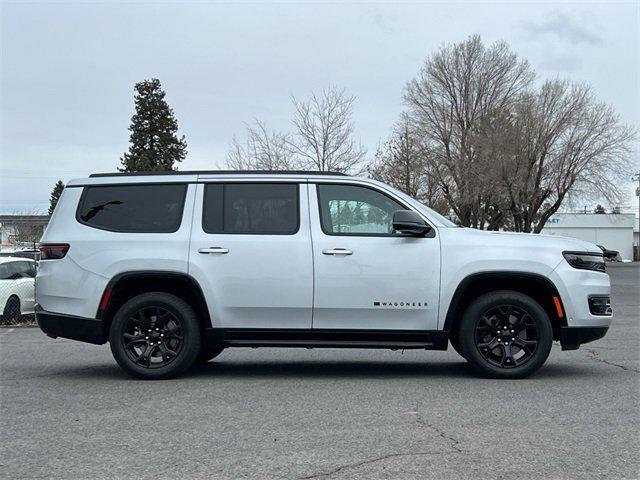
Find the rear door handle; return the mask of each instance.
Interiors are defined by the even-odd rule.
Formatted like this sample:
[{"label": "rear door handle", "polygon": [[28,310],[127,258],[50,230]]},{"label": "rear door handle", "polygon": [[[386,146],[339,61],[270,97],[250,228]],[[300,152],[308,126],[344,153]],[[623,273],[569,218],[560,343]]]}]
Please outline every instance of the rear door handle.
[{"label": "rear door handle", "polygon": [[207,248],[202,248],[198,249],[198,253],[205,254],[225,254],[229,253],[229,249],[221,247],[209,247]]},{"label": "rear door handle", "polygon": [[343,248],[336,248],[332,249],[325,249],[321,252],[325,255],[352,255],[353,251]]}]

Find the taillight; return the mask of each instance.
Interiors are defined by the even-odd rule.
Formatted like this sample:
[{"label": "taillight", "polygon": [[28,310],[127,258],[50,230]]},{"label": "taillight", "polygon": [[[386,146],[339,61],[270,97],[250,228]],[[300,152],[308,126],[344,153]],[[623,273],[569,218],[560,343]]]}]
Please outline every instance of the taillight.
[{"label": "taillight", "polygon": [[104,311],[107,309],[112,292],[111,288],[107,287],[104,291],[99,305],[99,309],[100,311]]},{"label": "taillight", "polygon": [[66,254],[70,247],[70,244],[41,244],[40,246],[41,260],[47,260],[62,259]]}]

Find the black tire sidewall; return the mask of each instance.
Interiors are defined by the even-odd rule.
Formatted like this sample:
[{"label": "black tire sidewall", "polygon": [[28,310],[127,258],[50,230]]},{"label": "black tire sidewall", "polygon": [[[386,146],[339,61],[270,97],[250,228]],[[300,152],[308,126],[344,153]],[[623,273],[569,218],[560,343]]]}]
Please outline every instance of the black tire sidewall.
[{"label": "black tire sidewall", "polygon": [[[139,295],[127,301],[116,313],[111,324],[109,336],[110,346],[113,356],[122,369],[130,375],[140,379],[166,379],[176,377],[192,366],[200,350],[201,344],[201,335],[197,317],[194,311],[184,300],[171,294],[159,292],[152,292]],[[154,369],[146,368],[135,363],[127,354],[124,347],[123,334],[130,316],[140,309],[147,306],[158,306],[169,310],[180,319],[183,332],[183,345],[177,357],[168,365]]]},{"label": "black tire sidewall", "polygon": [[[523,378],[529,376],[540,368],[549,356],[553,340],[553,330],[548,316],[542,307],[532,298],[522,293],[511,291],[497,291],[482,295],[471,304],[464,313],[459,332],[460,345],[463,355],[476,370],[485,376],[492,378]],[[476,323],[482,314],[491,308],[500,305],[512,305],[524,310],[535,320],[538,334],[538,346],[531,359],[519,367],[502,368],[492,365],[484,359],[475,344],[475,331]]]},{"label": "black tire sidewall", "polygon": [[19,298],[15,296],[11,296],[7,301],[4,307],[3,312],[3,322],[9,323],[15,321],[19,319],[21,311],[20,306],[20,302]]}]

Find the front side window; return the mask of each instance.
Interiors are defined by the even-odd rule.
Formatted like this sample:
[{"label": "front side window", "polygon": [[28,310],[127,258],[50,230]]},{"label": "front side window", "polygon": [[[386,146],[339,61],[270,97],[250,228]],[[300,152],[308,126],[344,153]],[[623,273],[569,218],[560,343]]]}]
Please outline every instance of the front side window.
[{"label": "front side window", "polygon": [[369,235],[382,236],[395,235],[393,227],[393,212],[400,210],[407,210],[404,206],[382,193],[370,188],[352,185],[324,184],[317,184],[322,230],[329,235]]},{"label": "front side window", "polygon": [[230,183],[226,184],[209,184],[205,185],[204,199],[203,230],[208,233],[249,234],[264,234],[289,235],[298,232],[299,222],[298,185],[281,183],[268,184],[264,183],[247,184],[243,183]]},{"label": "front side window", "polygon": [[78,221],[92,227],[117,232],[142,233],[169,233],[177,231],[181,222],[187,186],[183,184],[147,184],[141,185],[99,186],[86,187],[80,202],[77,213]]}]

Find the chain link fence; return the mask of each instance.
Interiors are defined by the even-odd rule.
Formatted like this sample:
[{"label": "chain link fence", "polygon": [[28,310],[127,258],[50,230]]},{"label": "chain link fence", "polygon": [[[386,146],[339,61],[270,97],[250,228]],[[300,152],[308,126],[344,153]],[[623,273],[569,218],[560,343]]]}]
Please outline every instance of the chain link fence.
[{"label": "chain link fence", "polygon": [[35,282],[39,253],[34,247],[26,250],[13,251],[9,253],[0,253],[0,325],[16,325],[34,322]]},{"label": "chain link fence", "polygon": [[17,213],[0,215],[0,325],[16,325],[34,322],[35,286],[35,276],[40,255],[39,248],[39,243],[50,217],[42,214],[29,212],[23,213]]}]

